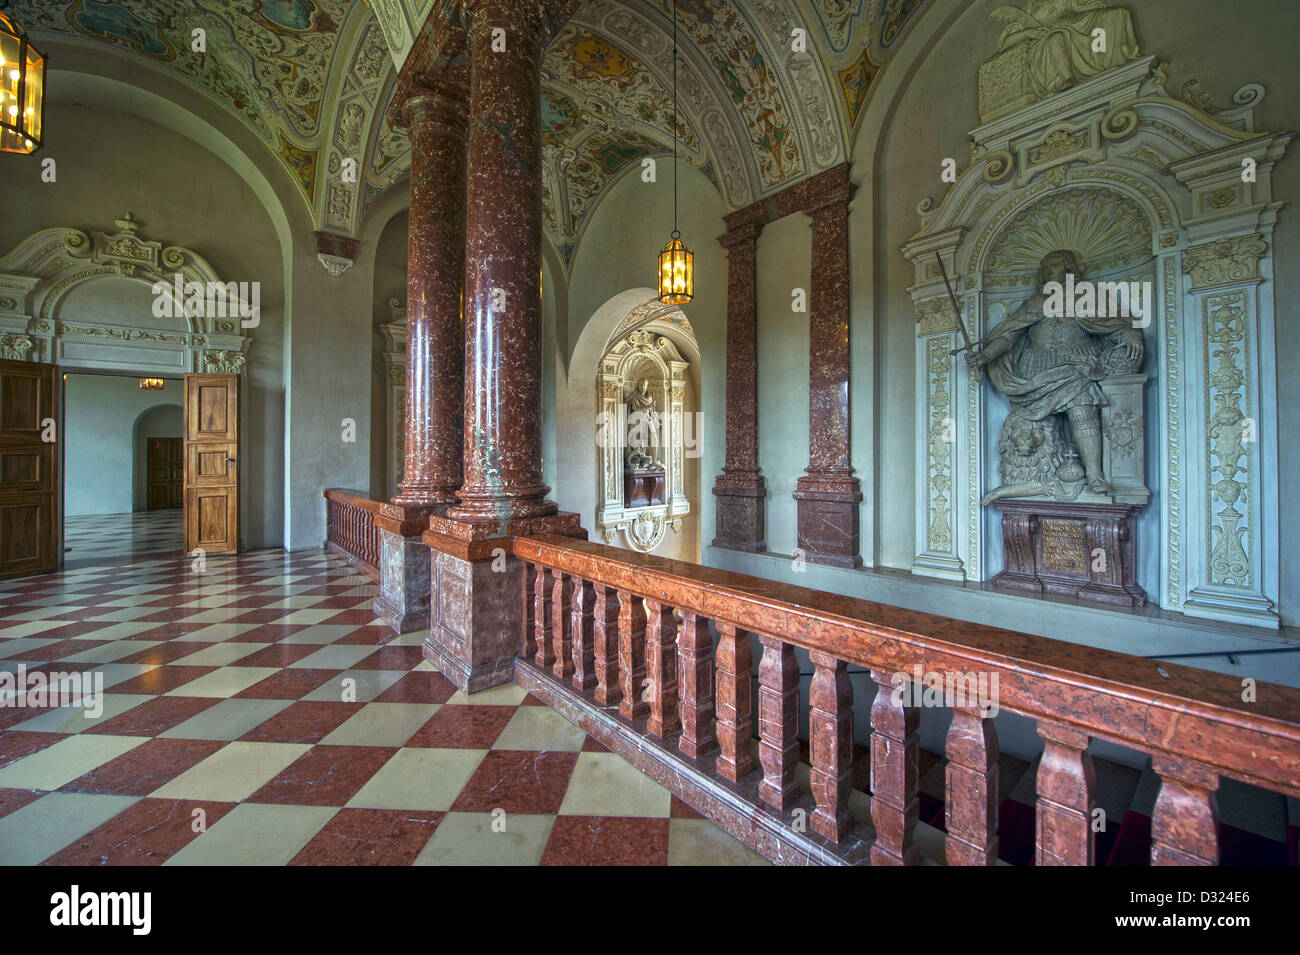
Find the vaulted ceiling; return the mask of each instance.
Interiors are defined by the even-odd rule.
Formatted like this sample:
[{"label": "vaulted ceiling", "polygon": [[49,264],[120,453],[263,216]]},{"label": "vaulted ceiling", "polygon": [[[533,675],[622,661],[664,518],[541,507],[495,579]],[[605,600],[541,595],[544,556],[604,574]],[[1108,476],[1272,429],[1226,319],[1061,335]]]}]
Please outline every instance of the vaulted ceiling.
[{"label": "vaulted ceiling", "polygon": [[[396,61],[403,60],[432,9],[434,17],[456,17],[455,0],[15,0],[9,11],[37,42],[53,34],[72,43],[105,44],[150,61],[219,102],[251,129],[290,172],[319,229],[353,236],[372,198],[407,173],[410,147],[392,109]],[[738,208],[843,161],[874,78],[930,0],[678,0],[679,58],[678,153],[715,183],[730,208]],[[545,228],[566,265],[592,211],[615,177],[632,163],[672,152],[672,0],[581,0],[574,16],[549,45],[543,66]],[[347,159],[358,164],[355,184],[342,175]],[[205,51],[193,50],[194,29],[205,30]]]}]

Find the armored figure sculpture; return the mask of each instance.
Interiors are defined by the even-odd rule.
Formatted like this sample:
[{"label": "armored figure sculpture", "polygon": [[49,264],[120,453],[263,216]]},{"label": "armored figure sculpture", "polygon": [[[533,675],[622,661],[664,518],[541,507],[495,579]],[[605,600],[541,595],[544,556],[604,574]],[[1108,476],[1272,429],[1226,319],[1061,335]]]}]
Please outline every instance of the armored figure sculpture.
[{"label": "armored figure sculpture", "polygon": [[[1081,267],[1073,251],[1057,250],[1043,257],[1038,274],[1038,291],[1021,305],[990,334],[981,351],[968,354],[969,365],[986,368],[993,385],[1008,396],[1012,408],[1003,426],[1000,464],[1002,485],[985,496],[984,502],[1015,496],[1049,496],[1059,499],[1077,496],[1083,478],[1089,491],[1104,494],[1112,489],[1102,472],[1102,439],[1099,407],[1108,404],[1099,383],[1111,369],[1139,367],[1144,357],[1144,341],[1127,316],[1053,314],[1045,306],[1047,282],[1065,283],[1067,273],[1081,279]],[[1085,472],[1080,476],[1071,450],[1058,439],[1063,416]]]},{"label": "armored figure sculpture", "polygon": [[648,379],[642,378],[630,395],[628,404],[629,446],[625,458],[627,468],[634,471],[656,467],[657,463],[653,455],[654,437],[658,428],[658,414],[655,409],[654,397],[650,390],[650,383]]}]

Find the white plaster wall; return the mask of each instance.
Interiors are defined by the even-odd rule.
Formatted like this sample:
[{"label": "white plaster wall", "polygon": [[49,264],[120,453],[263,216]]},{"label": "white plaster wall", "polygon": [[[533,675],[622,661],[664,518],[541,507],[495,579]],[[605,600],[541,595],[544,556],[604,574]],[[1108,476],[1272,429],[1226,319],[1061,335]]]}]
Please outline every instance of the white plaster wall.
[{"label": "white plaster wall", "polygon": [[[767,483],[766,512],[767,549],[780,554],[792,554],[797,544],[797,509],[793,494],[797,479],[807,470],[809,447],[809,313],[812,275],[810,217],[800,212],[765,225],[757,243],[758,385],[759,465]],[[802,288],[805,312],[794,312],[793,290]]]},{"label": "white plaster wall", "polygon": [[[283,353],[285,301],[281,250],[273,224],[253,190],[226,162],[193,140],[140,117],[98,106],[89,108],[64,101],[64,97],[82,99],[60,82],[65,74],[55,72],[52,77],[46,116],[47,145],[35,156],[0,155],[0,248],[6,252],[33,232],[57,226],[115,232],[114,221],[129,209],[142,224],[141,236],[191,248],[205,257],[224,281],[260,281],[261,323],[252,333],[254,341],[247,368],[243,410],[242,529],[244,546],[252,549],[282,544],[284,519],[284,390]],[[88,324],[114,321],[124,303],[147,301],[136,294],[111,290],[112,280],[81,285],[65,299],[62,315]],[[41,182],[42,160],[55,159],[56,181]],[[132,509],[129,496],[119,510]]]},{"label": "white plaster wall", "polygon": [[68,374],[65,381],[64,401],[65,511],[67,516],[126,513],[136,509],[137,452],[136,425],[141,416],[161,407],[179,408],[183,402],[183,383],[178,380],[166,380],[162,391],[141,391],[136,378],[100,375]]}]

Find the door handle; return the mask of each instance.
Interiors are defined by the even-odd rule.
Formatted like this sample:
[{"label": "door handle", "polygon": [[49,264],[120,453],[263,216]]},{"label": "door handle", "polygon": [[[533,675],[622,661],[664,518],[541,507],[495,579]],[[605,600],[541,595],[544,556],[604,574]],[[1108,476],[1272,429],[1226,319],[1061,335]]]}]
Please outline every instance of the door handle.
[{"label": "door handle", "polygon": [[226,459],[225,459],[227,463],[233,463],[237,460],[233,457],[226,457]]}]

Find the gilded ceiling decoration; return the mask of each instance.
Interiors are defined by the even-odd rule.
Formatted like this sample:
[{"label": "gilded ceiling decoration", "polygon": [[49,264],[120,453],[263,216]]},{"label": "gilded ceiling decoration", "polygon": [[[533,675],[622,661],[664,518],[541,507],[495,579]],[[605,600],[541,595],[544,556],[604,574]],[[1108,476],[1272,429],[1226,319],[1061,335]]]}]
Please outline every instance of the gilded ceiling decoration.
[{"label": "gilded ceiling decoration", "polygon": [[[254,132],[293,177],[320,230],[353,236],[371,200],[408,173],[410,146],[392,107],[396,64],[404,60],[426,20],[455,17],[456,0],[13,0],[10,11],[36,39],[51,34],[88,44],[105,44],[148,60],[220,103]],[[738,208],[843,161],[875,77],[930,0],[679,0],[678,138],[680,160],[698,166],[718,188],[729,208]],[[672,0],[583,0],[572,19],[550,43],[543,66],[545,228],[566,266],[590,216],[615,178],[645,157],[672,154]],[[206,32],[206,52],[191,51],[193,29]],[[794,36],[805,37],[805,50],[795,50]]]}]

